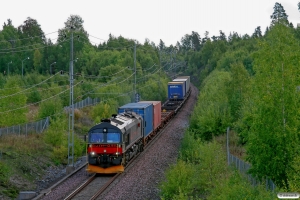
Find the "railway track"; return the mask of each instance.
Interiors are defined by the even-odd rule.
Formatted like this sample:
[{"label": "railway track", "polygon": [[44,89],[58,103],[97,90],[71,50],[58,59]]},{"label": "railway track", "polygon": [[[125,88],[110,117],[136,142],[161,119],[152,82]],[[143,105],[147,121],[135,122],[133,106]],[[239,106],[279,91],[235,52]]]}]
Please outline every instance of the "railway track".
[{"label": "railway track", "polygon": [[[116,180],[121,176],[123,175],[121,172],[120,174],[116,174],[112,176],[106,175],[98,175],[94,174],[85,182],[81,185],[65,198],[63,199],[66,200],[78,200],[85,199],[94,200],[105,192],[106,189]],[[167,129],[170,124],[169,122],[168,124],[161,129],[159,133],[152,137],[150,142],[145,146],[144,151],[139,154],[132,159],[130,161],[127,165],[124,172],[125,173],[133,167],[137,159],[144,154],[146,154],[148,149],[160,138],[163,133],[165,129]],[[167,113],[165,117],[169,118],[170,113]],[[173,112],[171,117],[172,118],[173,116]]]},{"label": "railway track", "polygon": [[[163,134],[164,131],[167,130],[171,123],[166,123],[160,130],[157,134],[154,135],[145,147],[144,151],[139,154],[132,159],[127,165],[125,169],[124,173],[120,174],[101,176],[93,174],[88,177],[86,171],[82,177],[82,170],[85,170],[86,164],[80,167],[62,180],[57,183],[48,189],[43,191],[38,197],[34,198],[34,200],[38,200],[43,199],[43,200],[52,199],[95,199],[104,193],[107,188],[115,181],[122,176],[129,170],[133,167],[135,162],[141,157],[141,154],[145,154],[150,147],[156,143],[155,141],[159,139]],[[164,114],[162,111],[162,121],[164,120],[168,122],[171,120],[184,104],[185,103],[183,100],[175,111],[166,110]],[[83,179],[75,187],[73,183],[73,187],[68,184],[68,182],[73,182],[74,177],[79,176]],[[68,185],[68,191],[65,190],[65,194],[61,194],[63,189],[59,188],[65,188],[65,185]],[[81,172],[81,175],[77,175]],[[190,95],[190,93],[187,94]]]}]

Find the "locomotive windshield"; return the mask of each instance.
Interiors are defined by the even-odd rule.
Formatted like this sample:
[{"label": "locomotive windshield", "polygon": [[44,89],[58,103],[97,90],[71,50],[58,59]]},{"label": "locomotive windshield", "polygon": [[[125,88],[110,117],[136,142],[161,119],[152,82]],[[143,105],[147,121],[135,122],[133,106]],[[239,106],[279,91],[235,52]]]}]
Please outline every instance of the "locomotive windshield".
[{"label": "locomotive windshield", "polygon": [[89,142],[92,143],[120,143],[121,141],[121,137],[120,133],[116,133],[113,129],[108,129],[107,133],[103,132],[103,129],[94,129],[93,131],[89,132]]},{"label": "locomotive windshield", "polygon": [[107,143],[120,143],[120,134],[118,133],[107,133]]}]

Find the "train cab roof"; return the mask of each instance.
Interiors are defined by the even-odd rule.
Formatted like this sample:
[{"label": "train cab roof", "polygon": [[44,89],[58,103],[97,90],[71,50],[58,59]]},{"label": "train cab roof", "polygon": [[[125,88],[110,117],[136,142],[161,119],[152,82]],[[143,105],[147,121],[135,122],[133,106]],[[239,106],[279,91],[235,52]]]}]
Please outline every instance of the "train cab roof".
[{"label": "train cab roof", "polygon": [[115,129],[117,128],[121,130],[122,129],[130,124],[135,120],[139,118],[142,119],[142,117],[133,112],[129,112],[131,113],[121,113],[117,115],[113,115],[113,117],[112,118],[103,120],[102,122],[92,127],[89,131],[89,132],[95,129],[108,128]]}]

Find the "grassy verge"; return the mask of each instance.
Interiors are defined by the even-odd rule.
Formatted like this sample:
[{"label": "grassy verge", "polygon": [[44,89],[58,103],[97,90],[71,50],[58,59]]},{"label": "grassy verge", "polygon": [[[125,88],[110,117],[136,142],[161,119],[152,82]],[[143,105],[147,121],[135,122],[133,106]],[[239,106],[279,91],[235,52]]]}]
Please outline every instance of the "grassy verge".
[{"label": "grassy verge", "polygon": [[[36,181],[42,179],[45,174],[48,167],[53,166],[51,167],[67,164],[67,159],[68,151],[67,147],[68,137],[68,119],[66,115],[61,115],[51,120],[51,123],[49,128],[41,134],[17,135],[10,134],[0,136],[0,199],[1,195],[8,198],[17,198],[19,191],[36,190]],[[85,154],[85,142],[80,138],[85,130],[87,130],[91,123],[91,121],[86,113],[88,110],[84,111],[77,111],[82,113],[76,114],[76,129],[74,147],[75,147],[74,152],[75,159]]]},{"label": "grassy verge", "polygon": [[160,184],[161,198],[166,200],[169,199],[232,199],[276,199],[276,194],[269,191],[266,191],[264,186],[260,185],[254,188],[247,180],[231,167],[227,166],[226,159],[226,155],[224,149],[224,145],[222,137],[215,139],[211,142],[204,142],[197,138],[193,132],[187,131],[183,140],[177,164],[170,167],[166,174],[166,180]]}]

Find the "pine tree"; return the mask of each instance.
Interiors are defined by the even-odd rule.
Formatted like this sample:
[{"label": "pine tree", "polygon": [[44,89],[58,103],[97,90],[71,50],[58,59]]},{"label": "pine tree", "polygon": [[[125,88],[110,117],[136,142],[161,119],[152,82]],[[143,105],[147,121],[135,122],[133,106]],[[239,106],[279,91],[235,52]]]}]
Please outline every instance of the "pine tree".
[{"label": "pine tree", "polygon": [[280,3],[276,2],[274,8],[273,7],[274,11],[273,14],[270,16],[272,20],[271,23],[271,25],[279,24],[279,23],[287,25],[289,24],[288,20],[288,16],[285,11],[283,7]]},{"label": "pine tree", "polygon": [[260,26],[258,26],[255,30],[255,31],[252,36],[253,38],[257,38],[262,37],[262,34]]}]

